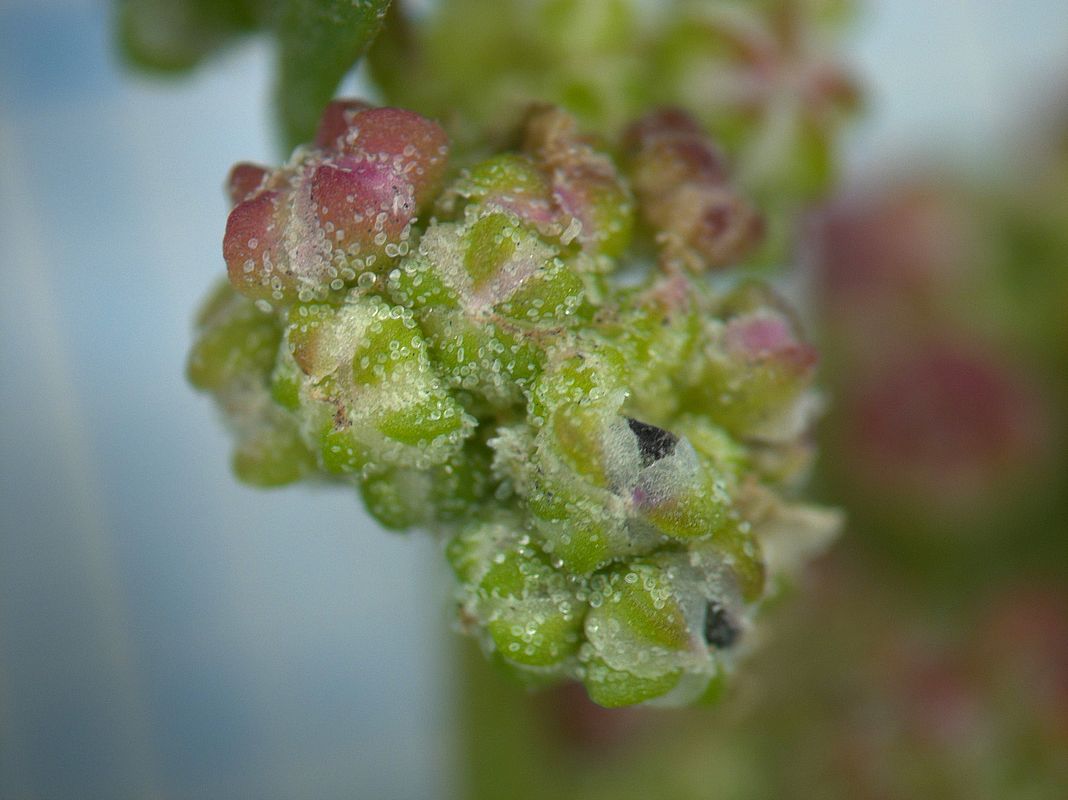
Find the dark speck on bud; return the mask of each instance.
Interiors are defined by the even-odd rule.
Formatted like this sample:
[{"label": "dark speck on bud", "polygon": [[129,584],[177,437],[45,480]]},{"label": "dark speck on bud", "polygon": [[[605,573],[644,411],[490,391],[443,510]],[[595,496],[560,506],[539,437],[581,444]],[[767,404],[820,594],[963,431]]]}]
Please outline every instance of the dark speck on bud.
[{"label": "dark speck on bud", "polygon": [[730,619],[725,608],[716,601],[710,601],[706,607],[706,614],[704,628],[704,636],[707,643],[718,649],[727,649],[735,643],[740,635],[740,631]]},{"label": "dark speck on bud", "polygon": [[628,417],[627,421],[630,428],[637,438],[643,468],[670,455],[674,452],[678,439],[675,435],[668,431],[646,423]]}]

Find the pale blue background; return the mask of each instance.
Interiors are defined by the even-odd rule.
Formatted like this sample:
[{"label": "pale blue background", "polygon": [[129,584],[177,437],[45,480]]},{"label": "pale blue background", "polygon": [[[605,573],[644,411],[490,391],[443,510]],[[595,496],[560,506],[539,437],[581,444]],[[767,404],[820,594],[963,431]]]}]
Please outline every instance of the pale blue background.
[{"label": "pale blue background", "polygon": [[[267,133],[268,52],[254,43],[210,65],[190,81],[169,84],[123,75],[109,51],[106,5],[74,0],[0,0],[0,800],[122,798],[440,798],[454,793],[450,648],[439,555],[431,541],[378,532],[348,493],[295,489],[263,494],[236,485],[227,468],[228,446],[208,401],[189,390],[181,376],[193,308],[222,267],[219,244],[226,213],[220,182],[234,160],[275,158]],[[1063,0],[874,0],[862,18],[849,53],[871,89],[870,116],[848,143],[851,171],[908,167],[915,152],[973,167],[991,161],[1057,89],[1068,93],[1068,11]]]}]

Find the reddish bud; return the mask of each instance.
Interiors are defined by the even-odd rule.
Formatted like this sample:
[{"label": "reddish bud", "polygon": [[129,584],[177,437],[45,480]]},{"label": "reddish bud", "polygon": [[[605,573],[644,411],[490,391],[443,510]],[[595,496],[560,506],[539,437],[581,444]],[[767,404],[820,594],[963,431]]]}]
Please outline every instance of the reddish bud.
[{"label": "reddish bud", "polygon": [[923,305],[923,298],[947,291],[946,285],[960,279],[963,265],[971,263],[979,246],[978,234],[950,192],[932,182],[902,185],[883,192],[848,195],[829,206],[818,221],[814,233],[823,295],[830,310],[841,317],[859,309],[869,318],[875,305],[887,307],[886,312],[898,316],[905,305]]},{"label": "reddish bud", "polygon": [[410,111],[393,108],[372,108],[360,112],[352,118],[352,123],[337,141],[337,148],[342,154],[388,166],[393,172],[409,181],[414,189],[416,203],[421,207],[432,198],[440,187],[446,169],[449,146],[447,136],[439,124]]},{"label": "reddish bud", "polygon": [[270,171],[265,167],[247,162],[240,162],[232,168],[227,179],[227,191],[233,207],[248,198],[265,185]]},{"label": "reddish bud", "polygon": [[286,268],[288,261],[281,243],[283,226],[280,222],[281,193],[277,191],[265,191],[237,204],[229,214],[223,244],[223,254],[227,265],[229,278],[234,287],[250,297],[268,299],[278,290],[291,284],[292,276]]},{"label": "reddish bud", "polygon": [[331,243],[351,255],[383,254],[387,245],[406,238],[405,230],[415,216],[414,189],[408,181],[385,164],[343,157],[335,162],[322,165],[315,169],[311,178],[311,196],[315,214],[320,228]]},{"label": "reddish bud", "polygon": [[894,670],[890,677],[892,697],[898,701],[906,734],[919,740],[946,747],[960,746],[962,742],[975,735],[988,711],[983,701],[982,692],[967,662],[966,654],[960,651],[916,641],[907,641],[901,644],[896,663],[891,661]]},{"label": "reddish bud", "polygon": [[977,353],[943,343],[925,343],[922,348],[899,357],[857,388],[852,405],[849,453],[857,460],[855,473],[868,485],[886,495],[888,490],[923,496],[930,505],[961,510],[973,507],[978,500],[999,495],[997,491],[1010,474],[1043,462],[1042,433],[1048,426],[1046,412],[1027,381],[989,354]]},{"label": "reddish bud", "polygon": [[676,109],[664,109],[652,113],[634,123],[624,135],[623,144],[625,151],[634,155],[636,180],[655,193],[661,193],[686,180],[708,183],[726,184],[730,177],[725,157],[715,145],[707,139],[697,122],[684,111]]},{"label": "reddish bud", "polygon": [[790,321],[775,311],[765,309],[736,316],[727,323],[724,335],[724,348],[731,357],[749,364],[766,363],[773,364],[791,374],[802,375],[813,369],[817,361],[816,349],[798,338]]},{"label": "reddish bud", "polygon": [[574,117],[556,106],[535,107],[524,127],[524,149],[534,154],[549,178],[552,200],[562,227],[566,232],[574,219],[581,224],[576,237],[585,250],[617,256],[628,246],[633,225],[633,201],[623,184],[611,159],[591,146],[590,142],[579,134]]},{"label": "reddish bud", "polygon": [[652,112],[633,123],[625,132],[622,143],[624,148],[631,151],[642,149],[654,140],[667,136],[702,136],[703,132],[698,122],[682,108],[665,107]]},{"label": "reddish bud", "polygon": [[230,172],[229,189],[235,202],[224,240],[224,254],[233,286],[250,297],[273,300],[321,297],[350,285],[367,269],[378,269],[403,254],[420,205],[432,200],[446,169],[447,140],[440,126],[409,111],[373,108],[359,101],[338,100],[325,110],[316,141],[319,147],[299,150],[290,164],[271,172],[251,164],[239,164]]},{"label": "reddish bud", "polygon": [[651,114],[632,125],[624,137],[624,145],[628,153],[631,177],[644,219],[657,235],[665,256],[672,260],[682,260],[697,271],[729,264],[748,252],[763,236],[763,219],[730,185],[724,159],[714,144],[702,134],[697,123],[680,110],[666,110]]},{"label": "reddish bud", "polygon": [[314,142],[316,146],[326,149],[337,149],[339,144],[338,139],[347,133],[354,124],[357,116],[361,113],[373,107],[369,104],[358,100],[341,99],[333,101],[327,105],[321,118]]}]

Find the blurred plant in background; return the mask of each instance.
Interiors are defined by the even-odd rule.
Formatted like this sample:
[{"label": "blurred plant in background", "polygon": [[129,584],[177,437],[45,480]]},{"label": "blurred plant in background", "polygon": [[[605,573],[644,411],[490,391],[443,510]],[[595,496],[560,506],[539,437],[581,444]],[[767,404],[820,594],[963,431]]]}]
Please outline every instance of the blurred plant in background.
[{"label": "blurred plant in background", "polygon": [[388,99],[443,119],[462,148],[478,145],[488,130],[507,135],[518,110],[533,97],[566,106],[588,128],[610,133],[650,108],[678,105],[691,113],[731,159],[739,185],[751,195],[765,214],[768,231],[755,260],[786,262],[799,209],[829,186],[836,172],[835,141],[859,101],[853,79],[833,59],[833,39],[848,17],[849,3],[800,0],[753,2],[674,0],[654,4],[639,0],[521,0],[507,4],[483,0],[438,3],[426,14],[405,13],[406,3],[393,4],[393,22],[369,52],[371,71]]},{"label": "blurred plant in background", "polygon": [[[187,68],[240,33],[269,28],[280,40],[282,118],[290,144],[311,139],[319,110],[382,24],[382,34],[368,50],[370,73],[385,101],[441,121],[455,169],[422,238],[451,247],[482,253],[475,227],[503,211],[512,225],[528,225],[531,247],[551,246],[575,279],[574,308],[552,324],[588,326],[605,300],[621,309],[617,329],[593,321],[594,336],[651,367],[624,380],[643,415],[613,413],[552,424],[534,435],[560,440],[550,446],[484,435],[485,407],[518,390],[537,417],[538,380],[553,357],[540,354],[529,376],[474,375],[475,392],[439,364],[456,354],[433,309],[400,283],[433,277],[412,258],[320,291],[321,279],[285,286],[240,254],[229,259],[234,285],[255,299],[306,311],[324,331],[358,306],[369,320],[420,332],[404,382],[430,381],[422,396],[456,406],[449,453],[415,471],[369,474],[357,463],[368,506],[388,525],[426,524],[407,503],[442,514],[464,491],[521,494],[538,530],[488,567],[517,523],[483,515],[448,550],[461,582],[461,615],[491,653],[544,641],[509,665],[511,673],[578,677],[603,705],[625,705],[674,688],[626,679],[614,697],[581,669],[561,668],[585,636],[536,610],[534,631],[508,617],[575,587],[565,575],[615,568],[567,549],[553,508],[536,509],[537,481],[517,466],[557,446],[572,449],[560,484],[580,487],[618,465],[582,431],[618,428],[646,470],[665,460],[666,429],[680,425],[678,398],[711,417],[686,429],[696,451],[718,470],[734,459],[752,479],[795,488],[815,450],[803,431],[771,448],[717,404],[712,377],[680,383],[674,361],[681,328],[644,343],[643,313],[688,296],[713,327],[761,314],[777,323],[734,338],[769,355],[803,351],[791,315],[766,291],[738,281],[747,268],[779,281],[800,261],[814,301],[811,314],[830,408],[821,429],[817,487],[824,501],[847,509],[849,536],[745,636],[755,655],[715,710],[601,709],[570,685],[529,695],[476,658],[466,659],[464,705],[468,783],[473,797],[868,798],[1061,798],[1068,783],[1068,426],[1068,125],[1053,126],[995,181],[905,170],[889,181],[837,193],[814,217],[809,211],[835,187],[837,139],[859,104],[855,81],[837,64],[833,42],[850,18],[851,3],[813,0],[712,1],[446,0],[436,4],[321,4],[331,14],[358,13],[361,26],[332,23],[303,28],[299,41],[338,55],[329,67],[313,66],[315,90],[286,73],[312,63],[296,56],[286,12],[326,21],[298,2],[172,3],[127,0],[118,6],[126,53],[152,67]],[[305,342],[277,349],[307,322],[268,316],[228,288],[205,310],[192,376],[204,388],[219,391],[240,354],[259,371],[252,404],[221,391],[239,433],[251,407],[293,428],[253,451],[274,461],[261,483],[281,483],[326,468],[331,450],[283,411],[336,395],[314,361],[339,349]],[[294,192],[331,162],[363,108],[338,105],[322,124],[316,149],[302,150],[282,171],[236,171],[231,182],[238,208],[268,192]],[[721,226],[703,240],[681,186],[714,169],[705,136],[726,152],[738,198],[715,206],[734,223],[760,207],[763,224]],[[561,211],[559,180],[582,201],[568,212],[597,224],[637,201],[639,234],[634,251],[608,237],[568,240],[527,202],[549,181],[548,218]],[[624,254],[623,264],[656,261],[669,278],[631,295],[582,261]],[[682,596],[654,589],[613,623],[663,655],[665,629],[645,602]],[[531,101],[553,103],[566,110],[567,159],[555,161],[526,114]],[[728,630],[710,605],[686,624],[716,650]],[[735,268],[703,290],[688,271],[721,257]],[[291,222],[246,211],[236,239]],[[652,117],[664,139],[624,126],[660,105],[686,109]],[[458,459],[471,461],[439,489],[427,474]],[[706,180],[697,196],[707,199],[729,185]],[[541,563],[557,543],[566,563]],[[516,168],[516,154],[535,162],[529,175]],[[575,152],[592,153],[576,172]],[[452,397],[434,382],[466,391]]]},{"label": "blurred plant in background", "polygon": [[831,204],[813,227],[811,262],[823,333],[821,339],[838,408],[833,423],[825,426],[825,444],[835,455],[824,462],[829,493],[848,500],[856,527],[866,541],[930,571],[934,581],[945,580],[945,558],[957,563],[961,579],[980,582],[1022,565],[1055,563],[1066,555],[1062,526],[1068,510],[1065,419],[1066,393],[1064,298],[1068,295],[1068,257],[1065,155],[1051,146],[1055,136],[1028,147],[1033,157],[1023,170],[1006,163],[1002,172],[1012,180],[986,180],[953,176],[897,177],[889,185],[848,192]]},{"label": "blurred plant in background", "polygon": [[268,32],[276,42],[275,110],[282,140],[290,148],[311,138],[323,108],[345,74],[351,70],[380,29],[391,0],[115,0],[116,30],[121,52],[136,67],[158,73],[184,73],[242,37],[255,32]]},{"label": "blurred plant in background", "polygon": [[678,106],[687,109],[731,158],[740,183],[772,217],[780,246],[788,232],[779,230],[800,201],[818,195],[835,176],[835,138],[857,103],[855,83],[833,59],[833,37],[847,18],[850,4],[839,0],[681,1],[650,3],[639,0],[520,0],[503,4],[487,0],[451,0],[423,14],[406,13],[407,3],[393,4],[393,22],[369,53],[372,72],[389,100],[443,119],[462,146],[484,141],[486,129],[507,132],[517,113],[533,98],[555,102],[569,109],[587,127],[606,132],[616,130],[651,107]]}]

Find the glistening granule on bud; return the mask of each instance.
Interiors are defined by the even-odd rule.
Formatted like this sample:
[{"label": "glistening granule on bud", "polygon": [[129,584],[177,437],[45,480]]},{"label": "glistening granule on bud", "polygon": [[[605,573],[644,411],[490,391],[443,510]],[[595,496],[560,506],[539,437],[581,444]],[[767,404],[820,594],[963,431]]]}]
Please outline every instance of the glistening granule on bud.
[{"label": "glistening granule on bud", "polygon": [[228,186],[233,205],[222,246],[231,282],[214,293],[200,317],[188,374],[196,386],[213,394],[237,438],[238,477],[263,486],[313,477],[355,487],[372,515],[389,529],[423,528],[440,538],[456,578],[458,621],[494,661],[532,684],[575,678],[603,706],[651,701],[680,705],[717,697],[724,678],[747,648],[757,612],[787,574],[834,536],[838,515],[795,500],[803,472],[816,356],[784,302],[764,285],[735,280],[729,267],[760,239],[760,216],[733,184],[726,161],[682,112],[659,112],[633,123],[621,144],[622,162],[554,106],[532,108],[516,148],[459,168],[449,166],[447,137],[436,123],[411,112],[341,100],[328,106],[317,137],[277,170],[242,163],[233,169]]}]

